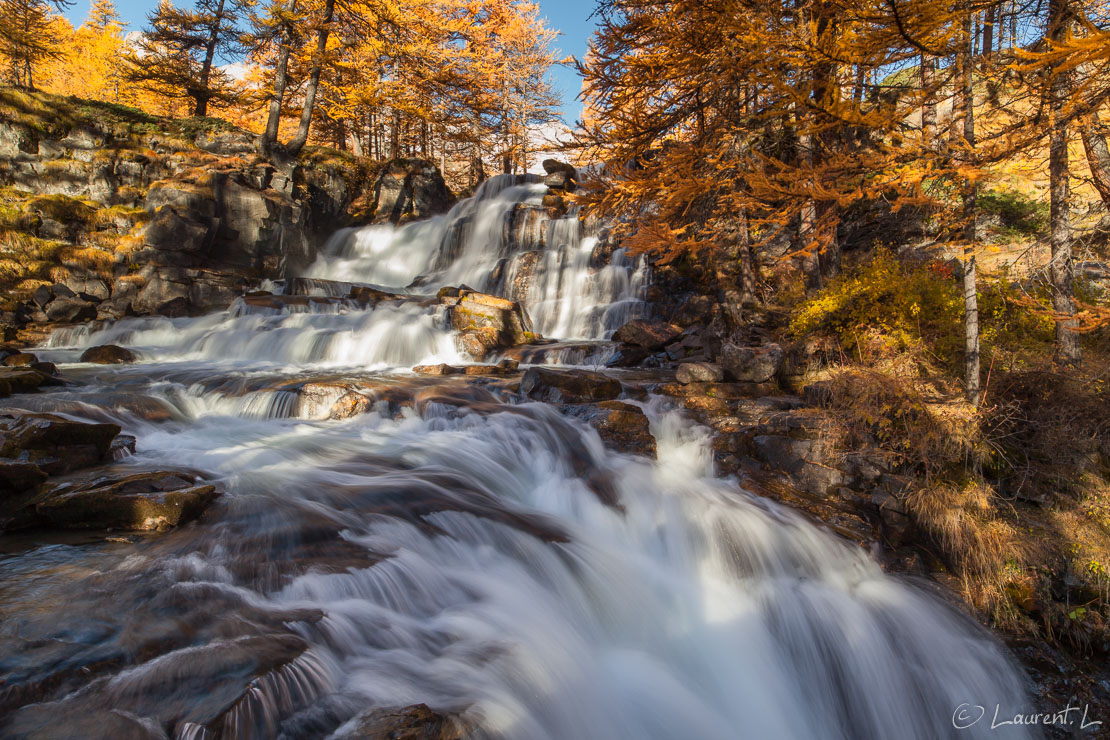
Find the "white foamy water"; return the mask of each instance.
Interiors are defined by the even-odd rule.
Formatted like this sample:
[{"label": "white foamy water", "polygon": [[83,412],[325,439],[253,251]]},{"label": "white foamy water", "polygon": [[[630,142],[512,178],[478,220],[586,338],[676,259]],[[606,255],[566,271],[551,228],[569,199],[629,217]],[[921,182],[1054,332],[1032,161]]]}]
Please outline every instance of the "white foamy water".
[{"label": "white foamy water", "polygon": [[[193,610],[203,611],[214,596],[248,604],[252,613],[280,615],[287,631],[304,642],[293,663],[267,674],[222,720],[225,737],[344,737],[368,708],[421,704],[462,713],[479,737],[520,739],[843,738],[1027,737],[1023,728],[954,730],[951,717],[961,703],[1000,705],[1013,716],[1025,703],[1018,672],[984,633],[951,608],[885,574],[867,557],[788,512],[713,478],[707,437],[672,413],[653,412],[658,462],[606,452],[595,433],[538,404],[480,413],[435,404],[395,420],[369,414],[339,424],[201,416],[190,422],[140,426],[140,463],[210,470],[227,488],[220,515],[207,525],[166,538],[97,578],[121,605],[137,597],[134,583],[155,583]],[[212,710],[202,684],[175,686],[166,679],[223,665],[229,651],[259,650],[252,638],[224,635],[151,660],[53,705],[31,705],[17,714],[8,731],[71,726],[93,707],[112,707],[182,737],[201,737]],[[334,569],[325,550],[302,548],[326,532],[370,561]],[[608,481],[622,508],[605,505],[595,491],[596,481]],[[397,501],[422,515],[389,514]],[[274,563],[288,572],[275,579]]]}]

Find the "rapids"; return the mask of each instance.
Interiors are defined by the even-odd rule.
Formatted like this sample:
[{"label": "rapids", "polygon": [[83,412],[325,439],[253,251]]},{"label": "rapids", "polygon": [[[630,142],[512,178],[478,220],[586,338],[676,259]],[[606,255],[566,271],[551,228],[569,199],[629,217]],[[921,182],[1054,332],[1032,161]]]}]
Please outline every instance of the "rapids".
[{"label": "rapids", "polygon": [[[545,404],[520,402],[496,384],[478,386],[461,379],[414,379],[406,370],[417,362],[458,358],[442,317],[414,302],[367,312],[339,301],[278,313],[256,312],[240,301],[227,312],[194,319],[128,319],[99,329],[58,332],[40,354],[83,383],[6,403],[116,421],[138,438],[138,453],[115,464],[124,468],[188,468],[218,482],[225,494],[199,521],[159,537],[7,537],[0,563],[0,736],[24,738],[311,738],[356,736],[360,717],[373,708],[423,704],[462,716],[478,738],[563,740],[1034,737],[1029,727],[989,727],[995,705],[1003,717],[1030,711],[1023,675],[988,634],[927,588],[884,574],[868,556],[787,510],[715,477],[708,434],[656,399],[642,402],[658,444],[658,461],[612,452],[591,428]],[[508,295],[528,251],[535,271],[522,299],[545,335],[602,341],[628,317],[641,313],[646,267],[618,253],[603,265],[592,257],[599,240],[568,218],[509,230],[508,220],[533,212],[540,190],[529,182],[501,180],[443,218],[395,229],[375,226],[338,234],[307,277],[408,288],[414,295],[459,282]],[[414,399],[409,406],[380,401],[370,412],[336,422],[303,407],[289,387],[326,372],[372,379]],[[110,368],[73,364],[82,346],[123,343],[142,354],[139,364]],[[967,705],[990,707],[985,720],[959,730],[952,719]]]}]

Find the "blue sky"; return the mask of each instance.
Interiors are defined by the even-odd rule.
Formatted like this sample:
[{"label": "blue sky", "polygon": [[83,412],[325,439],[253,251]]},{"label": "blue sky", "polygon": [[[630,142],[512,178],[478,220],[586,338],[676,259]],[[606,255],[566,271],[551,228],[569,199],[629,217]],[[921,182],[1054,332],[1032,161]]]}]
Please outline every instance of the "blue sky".
[{"label": "blue sky", "polygon": [[[560,57],[571,55],[581,58],[585,54],[588,40],[594,29],[594,22],[589,18],[596,6],[595,0],[538,0],[542,14],[547,20],[550,27],[561,32],[557,45]],[[581,103],[575,99],[580,90],[580,79],[571,68],[555,68],[552,73],[553,83],[562,96],[564,119],[568,124],[573,124],[581,115]],[[128,30],[139,30],[144,26],[146,14],[156,6],[157,0],[115,0],[119,13],[128,26]],[[78,0],[66,13],[73,24],[78,26],[87,15],[90,7],[89,0]],[[188,4],[188,0],[174,0],[179,4]]]}]

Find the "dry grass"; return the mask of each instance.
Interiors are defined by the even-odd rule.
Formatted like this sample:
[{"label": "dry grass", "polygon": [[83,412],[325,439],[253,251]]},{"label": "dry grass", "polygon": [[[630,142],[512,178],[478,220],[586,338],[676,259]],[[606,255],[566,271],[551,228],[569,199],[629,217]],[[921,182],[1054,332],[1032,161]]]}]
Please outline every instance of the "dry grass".
[{"label": "dry grass", "polygon": [[958,398],[940,398],[935,385],[921,378],[911,357],[900,365],[901,376],[861,366],[827,372],[830,394],[827,434],[845,454],[865,452],[892,472],[912,478],[917,484],[902,496],[902,503],[913,524],[925,537],[930,555],[937,555],[956,579],[963,596],[995,626],[1013,634],[1030,633],[1085,651],[1110,649],[1110,437],[1110,397],[1097,359],[1090,363],[1087,374],[1038,371],[996,374],[991,383],[987,405],[977,411]]}]

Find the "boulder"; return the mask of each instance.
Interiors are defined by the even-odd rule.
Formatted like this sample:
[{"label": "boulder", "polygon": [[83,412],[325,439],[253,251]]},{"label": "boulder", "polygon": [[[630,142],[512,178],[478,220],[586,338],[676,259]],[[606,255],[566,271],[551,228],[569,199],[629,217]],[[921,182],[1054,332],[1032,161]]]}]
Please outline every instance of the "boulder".
[{"label": "boulder", "polygon": [[97,364],[120,364],[133,363],[138,359],[134,352],[125,348],[114,345],[100,345],[91,347],[83,352],[79,359],[79,362]]},{"label": "boulder", "polygon": [[544,184],[552,190],[572,192],[577,188],[577,184],[573,177],[565,172],[559,171],[547,175],[544,180]]},{"label": "boulder", "polygon": [[334,420],[340,420],[347,419],[366,412],[370,410],[372,403],[371,399],[364,395],[353,391],[348,391],[338,398],[331,407],[328,418]]},{"label": "boulder", "polygon": [[416,159],[394,159],[384,166],[374,185],[374,217],[376,221],[388,221],[397,223],[403,219],[423,218],[445,212],[451,204],[453,198],[437,167],[431,161]]},{"label": "boulder", "polygon": [[[51,362],[34,362],[29,366],[33,369],[47,376],[52,379],[56,379],[60,375],[56,365]],[[48,381],[44,381],[44,384],[50,385],[55,384]]]},{"label": "boulder", "polygon": [[1,362],[6,367],[28,367],[37,363],[39,359],[33,354],[20,352],[19,353],[6,356]]},{"label": "boulder", "polygon": [[36,512],[52,525],[68,528],[122,529],[129,530],[165,530],[194,519],[218,496],[215,486],[196,482],[196,477],[186,473],[158,471],[138,473],[121,477],[100,477],[88,482],[65,482],[48,491],[35,506]]},{"label": "boulder", "polygon": [[434,365],[418,365],[413,367],[413,372],[422,375],[451,375],[463,373],[463,368],[442,363]]},{"label": "boulder", "polygon": [[789,474],[801,488],[815,495],[822,496],[847,482],[846,475],[826,462],[825,446],[821,439],[801,439],[777,435],[760,435],[754,437],[752,441],[754,451],[757,458],[775,468]]},{"label": "boulder", "polygon": [[562,174],[571,179],[577,179],[577,169],[571,165],[549,157],[542,162],[542,166],[545,172],[549,175],[558,174]]},{"label": "boulder", "polygon": [[51,384],[47,375],[33,368],[6,368],[0,368],[0,396],[7,396],[13,393],[26,393],[36,391],[40,386]]},{"label": "boulder", "polygon": [[90,466],[109,459],[112,442],[121,431],[119,425],[108,423],[93,423],[70,420],[60,416],[44,413],[29,413],[18,416],[0,417],[0,457],[34,463],[50,474],[59,474]]},{"label": "boulder", "polygon": [[425,703],[401,708],[388,708],[375,710],[359,720],[354,730],[343,737],[347,740],[461,740],[470,736],[470,730],[462,720],[455,716],[431,710]]},{"label": "boulder", "polygon": [[5,459],[0,459],[0,497],[4,497],[34,490],[47,479],[47,474],[38,466],[32,463]]},{"label": "boulder", "polygon": [[519,385],[519,392],[528,398],[550,402],[563,402],[574,403],[612,400],[618,398],[623,390],[620,382],[599,372],[580,370],[558,370],[534,367],[526,371]]},{"label": "boulder", "polygon": [[660,322],[637,319],[629,322],[619,328],[613,335],[613,340],[649,350],[660,349],[674,340],[681,333],[681,329],[674,325]]},{"label": "boulder", "polygon": [[610,400],[598,403],[565,407],[568,414],[586,421],[595,429],[606,444],[617,451],[655,458],[657,453],[656,441],[650,430],[650,421],[639,406],[616,400]]},{"label": "boulder", "polygon": [[49,285],[41,285],[32,293],[32,301],[41,308],[46,306],[48,304],[55,298],[55,296]]},{"label": "boulder", "polygon": [[457,344],[460,351],[467,354],[476,361],[482,361],[493,350],[501,346],[501,331],[492,327],[470,329],[460,332],[457,338]]},{"label": "boulder", "polygon": [[741,382],[762,383],[772,380],[781,368],[784,358],[784,352],[778,344],[771,343],[760,347],[741,347],[726,341],[722,346],[719,360],[725,371],[732,379]]},{"label": "boulder", "polygon": [[440,303],[447,306],[452,325],[457,330],[463,332],[491,329],[496,331],[496,343],[487,348],[510,347],[531,342],[534,338],[531,322],[525,310],[519,303],[491,295],[474,292],[464,287],[441,289],[438,296]]},{"label": "boulder", "polygon": [[97,308],[95,303],[78,298],[73,298],[61,296],[56,298],[47,305],[44,310],[46,316],[49,321],[59,323],[76,323],[95,319],[97,315]]},{"label": "boulder", "polygon": [[680,364],[676,372],[676,381],[685,385],[694,382],[707,382],[714,383],[721,382],[724,378],[724,371],[719,365],[703,362],[685,362]]}]

